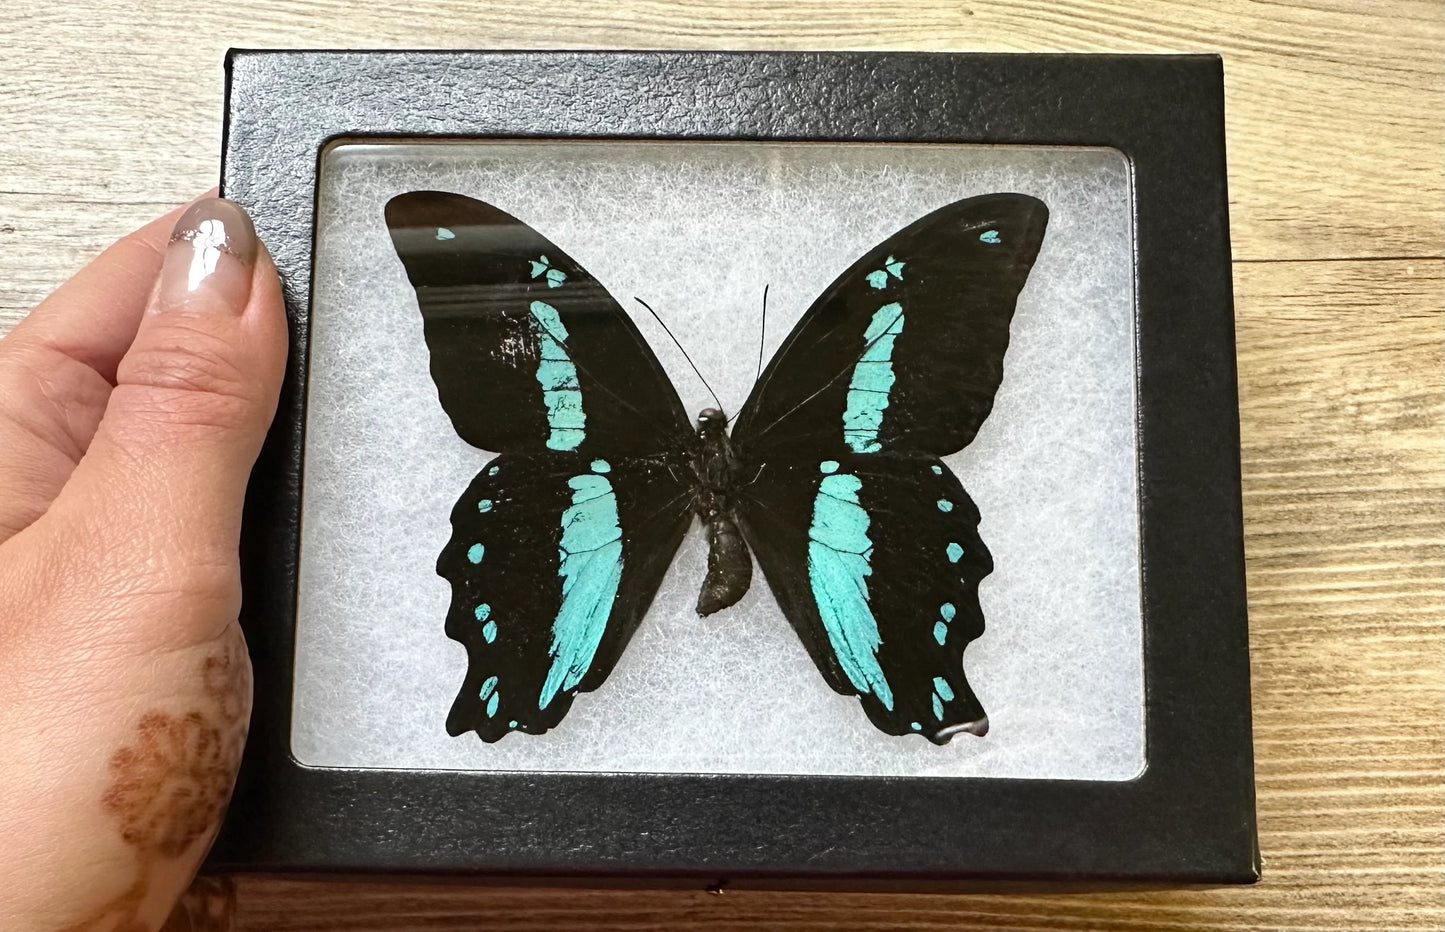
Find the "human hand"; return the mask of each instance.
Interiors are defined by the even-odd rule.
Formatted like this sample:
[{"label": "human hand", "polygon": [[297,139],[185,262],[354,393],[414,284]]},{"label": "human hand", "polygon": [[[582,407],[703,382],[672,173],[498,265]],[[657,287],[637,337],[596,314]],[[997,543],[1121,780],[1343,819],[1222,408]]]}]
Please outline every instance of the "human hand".
[{"label": "human hand", "polygon": [[286,322],[275,268],[240,207],[207,197],[124,238],[54,293],[0,342],[0,846],[0,930],[145,930],[159,928],[199,865],[219,827],[245,739],[251,703],[250,667],[237,618],[241,598],[237,548],[245,485],[275,408],[286,355]]}]

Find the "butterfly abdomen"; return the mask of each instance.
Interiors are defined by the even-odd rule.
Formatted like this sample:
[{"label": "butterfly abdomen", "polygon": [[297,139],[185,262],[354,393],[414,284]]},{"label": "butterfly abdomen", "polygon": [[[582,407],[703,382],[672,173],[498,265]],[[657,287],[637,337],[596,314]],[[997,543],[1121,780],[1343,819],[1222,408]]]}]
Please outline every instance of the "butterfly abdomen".
[{"label": "butterfly abdomen", "polygon": [[697,603],[697,614],[707,616],[735,604],[750,589],[752,574],[752,558],[735,518],[732,491],[737,487],[739,466],[726,431],[727,418],[720,410],[709,408],[699,414],[699,441],[694,464],[698,483],[693,510],[708,528],[709,540],[708,570]]}]

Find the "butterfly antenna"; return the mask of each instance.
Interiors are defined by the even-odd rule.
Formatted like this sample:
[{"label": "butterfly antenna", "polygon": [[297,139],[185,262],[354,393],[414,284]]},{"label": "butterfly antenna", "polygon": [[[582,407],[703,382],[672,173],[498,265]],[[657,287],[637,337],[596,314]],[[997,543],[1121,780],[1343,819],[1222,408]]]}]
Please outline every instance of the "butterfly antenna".
[{"label": "butterfly antenna", "polygon": [[758,439],[764,436],[797,411],[819,396],[846,374],[867,354],[869,350],[891,331],[892,324],[902,317],[903,313],[901,307],[887,328],[883,328],[876,336],[867,342],[857,356],[820,387],[774,420],[758,433]]},{"label": "butterfly antenna", "polygon": [[681,353],[712,396],[716,406],[720,411],[723,406],[715,392],[695,364],[685,349],[655,310],[640,298],[634,297],[635,301],[645,308],[659,324]]},{"label": "butterfly antenna", "polygon": [[767,300],[769,285],[765,284],[762,300],[762,318],[760,326],[760,341],[758,357],[757,370],[755,377],[755,383],[760,380],[763,361],[763,357],[765,344],[766,326],[766,318]]},{"label": "butterfly antenna", "polygon": [[[762,300],[762,317],[760,327],[760,339],[757,368],[754,383],[754,387],[760,382],[766,339],[766,310],[769,285],[765,283]],[[731,424],[741,411],[741,407],[728,416],[726,423]]]}]

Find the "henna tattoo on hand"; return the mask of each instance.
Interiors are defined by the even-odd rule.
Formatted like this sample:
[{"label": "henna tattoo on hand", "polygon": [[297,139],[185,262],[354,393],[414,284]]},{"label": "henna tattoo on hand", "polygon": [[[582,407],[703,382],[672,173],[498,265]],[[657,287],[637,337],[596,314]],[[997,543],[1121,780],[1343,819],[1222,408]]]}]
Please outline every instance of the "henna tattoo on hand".
[{"label": "henna tattoo on hand", "polygon": [[[64,932],[152,932],[139,917],[159,867],[186,854],[201,838],[209,845],[228,803],[248,730],[251,692],[251,669],[240,630],[232,627],[217,651],[206,658],[202,667],[203,698],[199,709],[179,715],[154,710],[141,717],[133,742],[116,752],[110,760],[111,782],[102,799],[102,807],[116,819],[122,839],[136,850],[137,874],[134,883],[88,919],[67,928]],[[229,917],[223,917],[225,924],[196,925],[190,920],[207,914],[190,911],[183,917],[189,924],[173,928],[205,930],[229,928]],[[180,921],[174,913],[165,930]]]}]

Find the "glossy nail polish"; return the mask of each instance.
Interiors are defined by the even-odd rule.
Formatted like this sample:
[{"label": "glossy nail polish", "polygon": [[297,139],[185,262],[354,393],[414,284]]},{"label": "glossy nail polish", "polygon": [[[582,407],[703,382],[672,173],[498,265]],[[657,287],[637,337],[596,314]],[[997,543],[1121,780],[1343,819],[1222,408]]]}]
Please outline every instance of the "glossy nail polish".
[{"label": "glossy nail polish", "polygon": [[155,310],[161,312],[241,314],[249,300],[253,267],[257,256],[258,244],[252,223],[246,212],[234,203],[218,198],[200,200],[185,211],[175,225],[166,253]]}]

